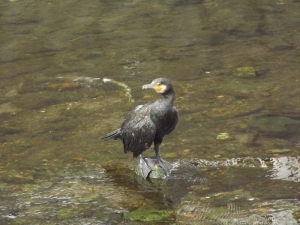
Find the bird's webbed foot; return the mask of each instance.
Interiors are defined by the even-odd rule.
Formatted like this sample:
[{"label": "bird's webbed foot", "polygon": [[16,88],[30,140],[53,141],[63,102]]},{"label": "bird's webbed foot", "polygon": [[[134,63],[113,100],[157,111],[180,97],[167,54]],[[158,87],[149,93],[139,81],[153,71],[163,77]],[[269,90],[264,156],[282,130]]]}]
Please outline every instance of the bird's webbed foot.
[{"label": "bird's webbed foot", "polygon": [[167,175],[170,173],[170,169],[171,169],[167,162],[161,158],[158,158],[157,161],[159,166],[164,170],[166,176]]},{"label": "bird's webbed foot", "polygon": [[165,175],[168,175],[171,169],[167,162],[162,159],[155,156],[153,157],[144,157],[140,156],[140,171],[142,175],[144,178],[145,179],[148,177],[151,171],[155,170],[155,165],[159,165],[164,171]]},{"label": "bird's webbed foot", "polygon": [[153,170],[154,166],[152,166],[152,162],[149,162],[148,158],[146,158],[142,156],[140,156],[140,171],[144,179],[146,179],[151,171]]}]

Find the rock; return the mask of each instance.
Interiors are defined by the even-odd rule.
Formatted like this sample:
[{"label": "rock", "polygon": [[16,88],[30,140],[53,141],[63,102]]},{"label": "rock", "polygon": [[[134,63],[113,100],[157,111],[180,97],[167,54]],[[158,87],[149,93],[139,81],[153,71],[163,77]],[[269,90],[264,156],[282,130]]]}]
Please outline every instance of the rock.
[{"label": "rock", "polygon": [[300,132],[300,122],[296,120],[288,118],[289,117],[266,117],[264,118],[260,118],[256,119],[254,126],[261,133],[265,136],[270,137],[285,138]]},{"label": "rock", "polygon": [[273,149],[266,151],[269,153],[276,154],[285,153],[292,152],[292,150],[290,149]]},{"label": "rock", "polygon": [[154,209],[150,208],[141,207],[133,211],[124,214],[125,219],[130,220],[136,221],[151,222],[164,220],[170,218],[171,220],[171,214],[169,211],[165,210]]},{"label": "rock", "polygon": [[298,221],[300,221],[300,209],[298,210],[293,212],[293,217]]},{"label": "rock", "polygon": [[229,140],[230,139],[230,135],[227,133],[219,133],[216,138],[218,139],[216,140]]},{"label": "rock", "polygon": [[261,91],[260,94],[259,92],[260,96],[265,97],[270,97],[272,95],[270,91],[264,90],[265,91]]},{"label": "rock", "polygon": [[256,72],[254,68],[252,67],[239,67],[241,68],[237,68],[235,72],[233,74],[234,76],[242,78],[252,78],[256,76]]},{"label": "rock", "polygon": [[254,144],[256,136],[258,135],[254,133],[245,133],[243,134],[239,134],[235,135],[235,140],[237,140],[237,142],[243,144],[247,146],[250,146]]},{"label": "rock", "polygon": [[10,102],[6,102],[8,103],[1,104],[0,107],[0,115],[3,114],[12,114],[16,113],[20,111],[20,109],[17,109],[19,108],[13,106]]}]

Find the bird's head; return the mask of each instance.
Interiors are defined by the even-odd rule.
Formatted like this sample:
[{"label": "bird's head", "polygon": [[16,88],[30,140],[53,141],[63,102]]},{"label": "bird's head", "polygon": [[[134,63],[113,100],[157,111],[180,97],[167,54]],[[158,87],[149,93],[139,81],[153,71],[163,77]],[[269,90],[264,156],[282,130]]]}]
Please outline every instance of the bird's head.
[{"label": "bird's head", "polygon": [[164,78],[156,78],[158,79],[154,79],[150,84],[143,85],[142,89],[154,89],[157,93],[164,94],[162,95],[169,93],[171,91],[173,91],[173,86],[171,82],[168,79]]}]

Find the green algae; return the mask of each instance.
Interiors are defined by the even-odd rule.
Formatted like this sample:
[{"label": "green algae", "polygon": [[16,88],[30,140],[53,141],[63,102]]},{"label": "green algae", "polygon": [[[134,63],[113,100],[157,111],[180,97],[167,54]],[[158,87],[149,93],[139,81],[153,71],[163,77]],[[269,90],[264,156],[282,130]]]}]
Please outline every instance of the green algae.
[{"label": "green algae", "polygon": [[295,211],[293,212],[293,216],[295,220],[300,221],[300,210]]},{"label": "green algae", "polygon": [[216,140],[229,140],[231,138],[229,134],[227,133],[219,133],[216,138],[218,139]]},{"label": "green algae", "polygon": [[61,208],[63,209],[59,210],[58,215],[63,218],[70,218],[74,217],[78,215],[79,211],[73,208]]},{"label": "green algae", "polygon": [[251,78],[256,76],[256,72],[254,68],[252,67],[240,67],[238,68],[237,68],[235,72],[232,74],[236,77],[245,78]]},{"label": "green algae", "polygon": [[277,154],[288,153],[293,151],[290,149],[272,149],[267,151],[268,153]]},{"label": "green algae", "polygon": [[149,178],[164,178],[165,176],[164,170],[158,165],[156,164],[153,171],[152,170],[149,176],[151,177]]}]

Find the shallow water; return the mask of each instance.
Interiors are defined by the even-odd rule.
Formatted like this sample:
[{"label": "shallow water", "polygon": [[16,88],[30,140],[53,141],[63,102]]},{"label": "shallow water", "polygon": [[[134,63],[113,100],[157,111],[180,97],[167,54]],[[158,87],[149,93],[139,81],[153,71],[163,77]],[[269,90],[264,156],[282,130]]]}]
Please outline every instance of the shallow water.
[{"label": "shallow water", "polygon": [[[223,224],[300,224],[300,153],[299,58],[300,34],[300,1],[234,1],[174,0],[145,2],[137,0],[125,1],[1,1],[0,67],[0,224]],[[176,89],[176,103],[180,116],[179,125],[162,143],[162,157],[174,166],[168,178],[144,180],[134,173],[138,164],[130,154],[123,154],[122,142],[101,140],[102,136],[119,127],[125,114],[135,106],[159,98],[154,92],[141,90],[142,85],[158,77],[170,78]],[[131,89],[130,97],[126,88],[115,83],[104,83],[102,78],[109,78],[125,84]],[[153,150],[148,150],[146,155],[153,155]]]}]

